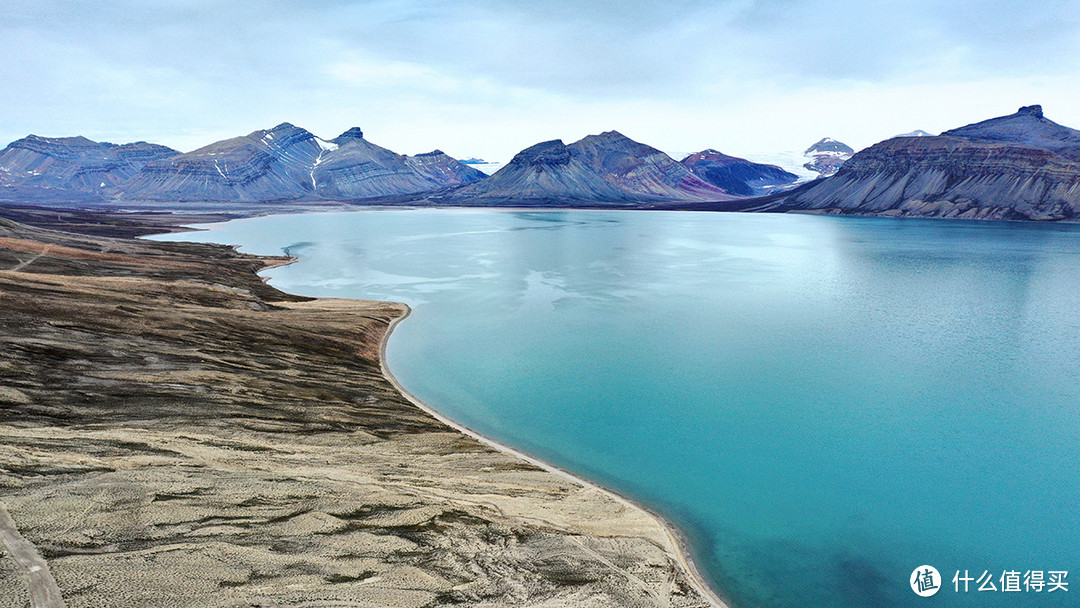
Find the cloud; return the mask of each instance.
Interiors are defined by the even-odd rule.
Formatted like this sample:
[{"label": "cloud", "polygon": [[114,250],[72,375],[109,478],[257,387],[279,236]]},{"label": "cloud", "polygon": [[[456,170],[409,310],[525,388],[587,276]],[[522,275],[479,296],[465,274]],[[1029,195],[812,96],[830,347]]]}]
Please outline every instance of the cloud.
[{"label": "cloud", "polygon": [[[0,34],[9,55],[0,66],[0,137],[9,141],[30,132],[55,135],[80,133],[110,140],[153,139],[186,149],[288,120],[329,137],[357,124],[383,144],[407,152],[475,146],[463,154],[506,155],[535,141],[615,128],[657,144],[690,150],[700,138],[714,138],[701,147],[756,149],[780,145],[786,132],[793,148],[804,148],[808,132],[873,143],[875,119],[884,135],[926,126],[944,116],[992,113],[991,103],[1031,103],[1080,95],[1080,0],[1050,0],[1037,6],[1009,1],[939,0],[674,0],[663,3],[640,0],[555,0],[532,2],[425,0],[276,0],[253,3],[224,3],[208,0],[119,1],[93,4],[77,1],[6,0],[0,8]],[[1070,103],[1057,112],[1047,102],[1049,114],[1080,125]]]}]

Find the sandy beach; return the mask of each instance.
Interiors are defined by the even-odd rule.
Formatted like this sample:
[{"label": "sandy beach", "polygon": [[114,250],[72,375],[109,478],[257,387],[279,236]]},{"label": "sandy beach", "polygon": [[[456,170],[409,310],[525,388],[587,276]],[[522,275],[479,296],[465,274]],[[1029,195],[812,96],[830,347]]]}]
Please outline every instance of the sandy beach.
[{"label": "sandy beach", "polygon": [[63,225],[63,232],[0,219],[0,343],[0,501],[27,556],[36,551],[42,561],[0,558],[0,605],[26,605],[39,580],[54,579],[66,606],[715,606],[721,604],[701,582],[673,530],[658,517],[614,494],[455,425],[404,393],[384,368],[382,353],[390,329],[409,313],[403,305],[380,302],[301,298],[272,289],[254,273],[284,258],[255,258],[222,246],[138,241],[129,237],[163,229],[164,220],[98,218],[52,212],[19,216],[19,220]]},{"label": "sandy beach", "polygon": [[395,387],[400,393],[417,407],[448,426],[486,445],[511,456],[527,462],[576,484],[591,488],[630,509],[645,511],[661,524],[667,537],[664,543],[664,548],[689,575],[688,580],[701,595],[715,608],[730,608],[729,604],[718,596],[707,584],[691,558],[688,545],[677,528],[658,514],[641,506],[610,490],[590,482],[567,471],[526,454],[481,434],[444,416],[410,393],[395,377],[386,365],[386,345],[395,327],[412,313],[407,305],[403,314],[392,321],[384,336],[381,348],[381,358],[383,374]]}]

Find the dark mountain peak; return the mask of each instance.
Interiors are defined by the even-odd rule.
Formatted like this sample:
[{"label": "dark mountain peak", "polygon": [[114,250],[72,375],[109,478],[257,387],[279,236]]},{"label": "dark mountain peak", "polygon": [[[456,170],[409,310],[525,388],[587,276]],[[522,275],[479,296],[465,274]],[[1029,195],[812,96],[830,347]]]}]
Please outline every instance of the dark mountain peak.
[{"label": "dark mountain peak", "polygon": [[305,129],[296,126],[288,122],[283,122],[268,130],[262,131],[264,137],[267,135],[271,135],[275,138],[303,139],[314,138],[314,135]]},{"label": "dark mountain peak", "polygon": [[708,149],[689,155],[679,162],[689,166],[704,162],[715,164],[748,163],[746,159],[731,156],[714,149]]},{"label": "dark mountain peak", "polygon": [[32,150],[47,155],[54,156],[66,154],[84,157],[88,155],[99,155],[103,158],[122,158],[132,155],[151,156],[161,158],[178,154],[178,151],[169,147],[144,141],[121,144],[94,141],[83,136],[63,137],[44,137],[32,134],[10,144],[9,148]]},{"label": "dark mountain peak", "polygon": [[582,141],[589,140],[611,142],[629,140],[630,138],[615,130],[609,130],[599,134],[589,135],[582,139]]},{"label": "dark mountain peak", "polygon": [[110,143],[99,143],[82,136],[66,137],[45,137],[31,134],[24,138],[13,142],[5,148],[4,152],[21,150],[31,154],[35,154],[55,159],[73,160],[78,159],[94,159],[98,161],[113,157],[118,146]]},{"label": "dark mountain peak", "polygon": [[178,150],[163,145],[142,141],[117,145],[114,152],[119,156],[126,158],[133,158],[162,159],[181,154]]},{"label": "dark mountain peak", "polygon": [[1016,114],[1019,115],[1025,115],[1034,116],[1037,118],[1043,118],[1043,112],[1042,105],[1035,105],[1020,107]]},{"label": "dark mountain peak", "polygon": [[561,138],[536,144],[520,152],[512,159],[510,164],[555,165],[567,164],[570,160],[571,155]]},{"label": "dark mountain peak", "polygon": [[343,133],[337,138],[333,141],[341,140],[356,139],[363,139],[364,135],[362,131],[359,127],[352,127]]},{"label": "dark mountain peak", "polygon": [[1070,158],[1080,158],[1076,149],[1080,147],[1080,131],[1060,125],[1044,117],[1042,107],[1037,105],[1023,107],[1013,114],[990,119],[944,132],[942,136],[960,137],[970,139],[1011,143],[1031,147],[1054,150]]},{"label": "dark mountain peak", "polygon": [[854,150],[848,145],[829,137],[824,137],[806,150],[804,154],[827,153],[831,152],[836,153],[853,154]]},{"label": "dark mountain peak", "polygon": [[13,143],[26,142],[31,142],[49,145],[59,145],[75,147],[106,146],[113,145],[109,144],[96,142],[83,136],[59,137],[47,137],[31,134],[26,137]]},{"label": "dark mountain peak", "polygon": [[624,204],[629,201],[715,200],[729,198],[726,192],[709,184],[659,150],[630,139],[615,130],[591,135],[568,145],[561,140],[551,140],[536,144],[518,153],[512,161],[488,178],[454,193],[455,198],[479,197],[500,200],[588,201],[600,204]]},{"label": "dark mountain peak", "polygon": [[433,151],[425,153],[421,153],[416,155],[418,157],[427,157],[446,156],[444,152],[438,149],[433,150]]},{"label": "dark mountain peak", "polygon": [[[291,137],[298,134],[312,136],[309,132],[288,122],[284,122],[268,129],[262,129],[249,133],[246,137],[254,140],[263,139],[267,139],[271,140],[280,137]],[[238,140],[243,138],[232,138]],[[232,140],[222,140],[226,142]]]},{"label": "dark mountain peak", "polygon": [[708,149],[687,156],[680,163],[705,182],[734,195],[747,196],[759,195],[797,181],[797,176],[785,171],[778,166],[755,163],[745,159],[726,155],[714,149]]},{"label": "dark mountain peak", "polygon": [[667,166],[678,164],[671,157],[657,149],[634,140],[616,131],[606,131],[597,135],[585,136],[566,147],[571,153],[581,157],[594,166],[603,168],[603,171],[621,175],[632,172],[639,163],[646,162],[653,164]]},{"label": "dark mountain peak", "polygon": [[635,155],[642,155],[652,153],[656,149],[636,141],[614,130],[610,130],[602,133],[589,135],[569,145],[569,149],[581,152],[590,151],[594,154],[601,150],[619,149]]}]

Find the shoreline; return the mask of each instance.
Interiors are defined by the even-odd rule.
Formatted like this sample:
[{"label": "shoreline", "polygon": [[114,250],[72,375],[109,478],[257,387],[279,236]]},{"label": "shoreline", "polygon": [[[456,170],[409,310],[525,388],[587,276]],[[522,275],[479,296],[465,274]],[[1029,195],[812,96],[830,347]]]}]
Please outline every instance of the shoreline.
[{"label": "shoreline", "polygon": [[[711,587],[691,556],[689,545],[681,531],[667,519],[653,510],[626,497],[613,490],[587,480],[568,471],[495,440],[451,419],[427,404],[407,390],[388,368],[386,353],[387,345],[395,328],[412,314],[412,308],[405,303],[392,302],[403,307],[404,313],[388,324],[379,344],[379,364],[382,375],[409,403],[453,430],[475,440],[488,447],[533,465],[558,477],[580,486],[594,490],[629,508],[643,512],[658,523],[664,532],[670,547],[662,548],[686,573],[694,588],[715,608],[735,608],[731,603],[724,599]],[[260,275],[263,270],[294,264],[299,261],[299,256],[287,255],[285,259],[267,265],[255,274],[268,286],[270,278]],[[159,234],[175,234],[187,231],[196,232],[207,230],[196,225],[184,225],[182,230]],[[241,245],[225,245],[240,253]],[[342,211],[328,209],[323,212],[332,213]],[[313,298],[317,300],[332,300],[338,298]],[[523,211],[520,209],[500,209],[506,211]],[[563,211],[559,209],[545,209],[544,211]],[[624,211],[619,209],[607,209],[603,211]],[[345,210],[346,214],[361,210]],[[272,211],[264,215],[279,215]],[[344,300],[356,300],[352,298],[340,298]]]},{"label": "shoreline", "polygon": [[[720,606],[661,519],[609,492],[469,433],[406,396],[387,376],[383,354],[391,326],[407,315],[405,305],[350,298],[309,298],[282,292],[257,273],[294,257],[243,254],[220,244],[134,240],[132,236],[170,230],[150,221],[56,213],[37,217],[38,227],[0,217],[0,316],[6,328],[0,341],[15,346],[0,353],[0,405],[8,414],[0,429],[0,487],[13,529],[40,551],[70,605],[167,608],[183,597],[190,606],[315,606],[330,601],[342,606],[515,605],[703,608]],[[26,577],[11,559],[0,557],[0,605],[18,605],[27,599]]]},{"label": "shoreline", "polygon": [[642,511],[658,522],[666,534],[671,550],[664,549],[686,572],[695,589],[715,608],[735,608],[711,588],[690,555],[689,545],[677,527],[656,512],[625,497],[610,489],[584,479],[570,472],[499,442],[457,422],[447,417],[425,403],[406,389],[387,367],[386,347],[395,328],[412,314],[412,309],[407,304],[399,303],[404,309],[404,313],[390,322],[381,340],[379,356],[381,370],[384,376],[404,398],[416,407],[452,429],[498,451],[529,463],[563,479],[584,487],[595,490],[630,508]]}]

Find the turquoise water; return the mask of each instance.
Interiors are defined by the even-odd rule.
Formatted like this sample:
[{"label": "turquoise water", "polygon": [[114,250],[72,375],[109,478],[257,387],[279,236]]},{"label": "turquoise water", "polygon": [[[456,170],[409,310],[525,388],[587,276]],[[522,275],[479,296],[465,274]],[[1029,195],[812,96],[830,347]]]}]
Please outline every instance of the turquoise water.
[{"label": "turquoise water", "polygon": [[[456,421],[626,494],[665,515],[684,531],[706,576],[737,608],[865,606],[1080,606],[1080,588],[1052,593],[955,592],[951,580],[957,570],[998,577],[1006,570],[1074,570],[1080,562],[1080,226],[678,212],[512,212],[477,210],[394,210],[265,217],[216,225],[212,231],[166,238],[242,244],[245,252],[298,254],[300,263],[266,272],[276,287],[300,294],[406,301],[415,311],[388,343],[389,368],[410,391]],[[935,566],[946,578],[940,594],[920,599],[909,587],[910,572],[922,563]]]}]

